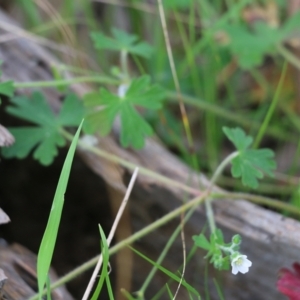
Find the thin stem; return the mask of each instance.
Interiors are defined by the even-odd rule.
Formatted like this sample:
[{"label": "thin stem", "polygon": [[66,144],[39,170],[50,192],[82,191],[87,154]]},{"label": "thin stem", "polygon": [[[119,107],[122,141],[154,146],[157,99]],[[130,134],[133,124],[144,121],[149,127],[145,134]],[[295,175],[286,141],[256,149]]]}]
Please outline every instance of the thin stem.
[{"label": "thin stem", "polygon": [[[246,127],[254,129],[259,129],[261,125],[260,123],[253,120],[248,119],[241,115],[236,113],[232,113],[232,112],[223,108],[198,97],[194,97],[189,95],[181,94],[184,103],[208,112],[212,112],[217,116],[233,122]],[[285,131],[280,129],[273,126],[269,126],[266,132],[269,135],[281,140],[289,141],[293,141],[298,138],[296,134],[290,133],[292,134],[287,135]],[[172,91],[167,91],[166,96],[171,102],[177,102],[177,96],[176,92]]]},{"label": "thin stem", "polygon": [[300,69],[300,60],[290,51],[286,49],[287,48],[283,46],[285,45],[279,44],[277,46],[277,51],[288,61],[297,68]]},{"label": "thin stem", "polygon": [[212,177],[210,181],[210,188],[215,184],[218,178],[222,173],[225,168],[235,157],[239,155],[239,153],[237,150],[226,157],[217,168]]},{"label": "thin stem", "polygon": [[[231,154],[224,159],[218,167],[214,173],[211,180],[210,179],[210,184],[208,188],[208,193],[211,190],[217,179],[221,174],[225,168],[232,160],[235,157],[240,153],[236,151]],[[209,225],[210,231],[213,234],[215,234],[216,228],[215,220],[214,218],[214,214],[211,202],[212,201],[210,197],[208,197],[205,201],[206,213]]]},{"label": "thin stem", "polygon": [[81,77],[78,77],[70,79],[53,80],[49,81],[44,81],[22,82],[14,82],[14,87],[17,88],[35,88],[40,87],[38,88],[47,87],[56,87],[69,85],[77,83],[90,82],[106,83],[110,84],[114,84],[116,85],[120,83],[120,81],[109,77],[103,76],[85,76]]},{"label": "thin stem", "polygon": [[[157,229],[181,214],[182,210],[186,210],[195,206],[199,205],[204,199],[208,195],[204,194],[197,197],[185,204],[181,206],[154,222],[139,231],[127,238],[123,240],[114,246],[109,249],[109,255],[113,255],[118,251],[126,246],[131,244],[137,240],[138,240]],[[68,282],[78,276],[92,267],[96,264],[99,258],[99,254],[97,256],[91,259],[77,268],[76,268],[67,274],[62,277],[51,285],[51,291],[58,287]],[[37,294],[32,297],[28,300],[38,300],[39,295]],[[46,290],[43,292],[46,293]]]},{"label": "thin stem", "polygon": [[[180,232],[182,228],[182,224],[180,224],[175,230],[169,239],[166,245],[156,262],[157,265],[160,265],[167,254],[171,246],[177,237]],[[153,278],[157,270],[157,266],[154,266],[147,277],[142,286],[137,293],[143,297],[145,293],[145,292]],[[192,207],[194,208],[190,209],[184,218],[182,222],[184,224],[188,221],[194,212],[196,207]]]},{"label": "thin stem", "polygon": [[193,139],[189,122],[184,102],[182,96],[180,85],[174,61],[172,49],[168,32],[164,9],[162,4],[162,0],[157,0],[158,4],[159,13],[164,37],[170,66],[175,87],[176,91],[176,98],[178,101],[182,120],[188,144],[189,150],[191,154],[191,162],[193,167],[197,170],[199,170],[199,164],[195,152]]},{"label": "thin stem", "polygon": [[211,202],[211,199],[208,197],[205,201],[206,215],[207,217],[210,230],[211,233],[214,234],[215,234],[216,229],[215,218],[214,220],[214,215]]},{"label": "thin stem", "polygon": [[[199,195],[200,191],[192,187],[190,187],[182,183],[168,178],[168,177],[158,174],[151,170],[130,162],[115,155],[111,154],[96,147],[90,145],[79,139],[78,144],[82,149],[87,150],[99,156],[109,160],[117,163],[130,170],[134,170],[138,166],[140,174],[142,174],[155,179],[161,183],[166,184],[164,185],[175,187],[194,195]],[[73,135],[72,135],[63,129],[61,129],[61,133],[70,141],[72,141]]]},{"label": "thin stem", "polygon": [[[118,212],[114,222],[112,226],[111,230],[107,239],[107,243],[109,247],[112,240],[122,215],[124,211],[129,198],[131,192],[138,173],[138,168],[136,168],[132,176],[124,198]],[[86,290],[83,296],[82,300],[87,300],[92,289],[97,276],[98,276],[99,271],[102,264],[103,256],[104,255],[100,254],[98,261],[93,273]]]},{"label": "thin stem", "polygon": [[273,99],[261,126],[259,130],[255,140],[253,144],[253,148],[258,148],[259,145],[263,137],[263,136],[266,132],[266,130],[274,113],[276,106],[277,106],[280,94],[282,91],[283,86],[287,71],[287,63],[285,60],[282,70],[278,85],[277,86]]},{"label": "thin stem", "polygon": [[122,50],[120,54],[120,61],[122,72],[124,76],[125,81],[129,80],[130,76],[129,77],[128,64],[128,52],[126,50]]}]

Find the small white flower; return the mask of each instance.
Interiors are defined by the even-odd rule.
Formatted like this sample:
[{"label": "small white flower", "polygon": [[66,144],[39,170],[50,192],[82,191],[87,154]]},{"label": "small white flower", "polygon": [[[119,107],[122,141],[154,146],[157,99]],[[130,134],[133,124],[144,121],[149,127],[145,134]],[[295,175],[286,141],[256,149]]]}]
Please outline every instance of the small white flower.
[{"label": "small white flower", "polygon": [[126,94],[128,87],[128,85],[126,84],[121,84],[118,88],[118,95],[120,98],[124,98],[124,97]]},{"label": "small white flower", "polygon": [[232,272],[232,274],[236,275],[239,271],[240,272],[243,274],[247,273],[248,272],[250,267],[252,266],[252,262],[249,260],[248,260],[246,255],[239,255],[235,257],[231,260]]}]

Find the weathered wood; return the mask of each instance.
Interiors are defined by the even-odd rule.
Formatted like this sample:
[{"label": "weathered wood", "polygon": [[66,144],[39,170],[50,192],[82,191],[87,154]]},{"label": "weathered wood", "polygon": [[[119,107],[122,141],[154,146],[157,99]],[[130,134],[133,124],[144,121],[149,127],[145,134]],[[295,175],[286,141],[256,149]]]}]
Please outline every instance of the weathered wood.
[{"label": "weathered wood", "polygon": [[[1,239],[0,250],[0,268],[7,278],[4,284],[0,289],[1,295],[0,299],[17,300],[27,299],[36,294],[37,290],[36,261],[36,256],[27,249],[20,245],[16,244],[9,246]],[[57,300],[72,300],[72,297],[64,287],[55,290],[52,294],[52,299]],[[50,278],[51,282],[57,280],[57,276],[51,268],[50,273]]]},{"label": "weathered wood", "polygon": [[[299,260],[300,242],[299,236],[300,226],[298,222],[242,200],[222,199],[214,203],[217,223],[224,230],[226,238],[230,239],[233,234],[240,233],[243,238],[242,250],[253,262],[250,272],[245,275],[232,275],[228,272],[222,272],[219,276],[221,280],[226,299],[252,300],[257,299],[271,300],[284,299],[276,290],[275,285],[278,269],[283,266],[288,266],[294,261]],[[194,173],[154,139],[148,139],[145,148],[139,151],[121,148],[118,142],[118,131],[117,126],[111,135],[105,138],[98,137],[98,145],[99,149],[109,152],[135,164],[147,168],[181,183],[188,183],[191,187],[202,190],[209,185],[204,175]],[[17,37],[0,45],[0,59],[4,61],[3,70],[3,78],[20,81],[51,80],[50,64],[58,63],[54,56],[42,47],[27,39]],[[130,204],[133,228],[138,230],[178,206],[187,195],[181,189],[169,186],[144,175],[139,175]],[[89,167],[110,185],[121,192],[125,189],[123,180],[132,170],[127,170],[122,166],[97,156],[84,150],[80,150],[81,156]],[[175,220],[166,226],[138,242],[135,246],[154,260],[159,254],[179,220]],[[204,271],[203,254],[196,255],[184,274],[186,279],[203,294]],[[205,214],[199,209],[185,227],[186,244],[189,250],[192,245],[191,236],[198,233],[203,227],[206,221]],[[164,266],[174,271],[182,264],[182,248],[180,240],[178,240],[164,262]],[[138,288],[150,268],[146,263],[136,257],[134,275],[134,289]],[[46,96],[55,111],[59,105],[59,93],[53,89],[45,89]],[[149,295],[153,295],[165,284],[166,278],[160,275],[153,280]],[[84,94],[89,88],[84,85],[73,85],[73,90],[79,95]],[[211,299],[219,299],[213,283],[209,282],[211,294]],[[4,14],[0,12],[0,22],[11,22]],[[188,299],[182,288],[180,295],[181,299]],[[28,93],[28,90],[19,90],[18,93]]]}]

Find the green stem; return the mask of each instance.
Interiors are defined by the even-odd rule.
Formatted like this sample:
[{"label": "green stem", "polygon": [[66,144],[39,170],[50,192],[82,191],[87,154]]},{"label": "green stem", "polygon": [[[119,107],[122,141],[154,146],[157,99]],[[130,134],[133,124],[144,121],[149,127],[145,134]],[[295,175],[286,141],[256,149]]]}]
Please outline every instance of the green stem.
[{"label": "green stem", "polygon": [[226,157],[217,168],[212,177],[210,181],[210,188],[215,184],[218,178],[222,173],[225,168],[235,157],[239,155],[239,153],[237,150]]},{"label": "green stem", "polygon": [[253,148],[258,148],[259,145],[263,137],[263,136],[266,132],[267,128],[274,113],[276,107],[278,103],[279,97],[282,90],[283,85],[285,77],[286,77],[287,66],[287,62],[285,60],[282,70],[278,85],[276,89],[274,97],[261,126],[259,130],[255,140],[253,144]]},{"label": "green stem", "polygon": [[[162,183],[166,185],[181,189],[181,190],[185,191],[194,195],[199,195],[200,191],[197,189],[188,186],[183,183],[168,178],[168,177],[158,174],[151,170],[130,162],[115,155],[106,152],[98,148],[85,143],[80,139],[77,144],[82,147],[82,148],[91,152],[110,161],[115,162],[132,171],[137,167],[139,168],[139,173],[147,176],[148,177],[153,178]],[[66,140],[72,141],[73,136],[63,129],[61,129],[61,133],[68,139]]]},{"label": "green stem", "polygon": [[123,73],[125,82],[130,79],[128,68],[128,52],[126,50],[122,50],[120,54],[120,61],[122,72]]},{"label": "green stem", "polygon": [[[231,154],[224,159],[218,167],[214,173],[210,181],[210,184],[208,188],[209,193],[218,178],[222,173],[225,168],[232,160],[234,158],[240,153],[236,151]],[[209,196],[205,201],[206,213],[209,225],[210,231],[213,234],[215,234],[216,228],[214,214],[211,202],[212,200]]]},{"label": "green stem", "polygon": [[[183,210],[186,210],[194,207],[195,206],[200,204],[205,198],[206,194],[197,197],[167,214],[163,217],[152,223],[129,237],[123,240],[114,246],[109,249],[109,255],[113,255],[118,251],[126,246],[131,244],[137,240],[138,240],[157,229],[181,214]],[[52,290],[66,283],[75,278],[89,269],[95,265],[99,258],[99,254],[93,258],[59,279],[59,280],[50,285]],[[39,295],[37,294],[32,297],[28,300],[37,300]]]},{"label": "green stem", "polygon": [[[161,253],[157,261],[156,262],[157,265],[161,265],[162,262],[170,248],[182,229],[183,224],[185,224],[190,218],[194,212],[194,211],[196,207],[191,208],[184,218],[181,224],[177,227],[168,241],[165,247]],[[146,290],[153,278],[157,270],[157,266],[154,266],[147,277],[142,286],[137,293],[138,295],[142,296],[141,299],[144,299],[144,295]]]},{"label": "green stem", "polygon": [[[259,122],[252,120],[246,118],[236,113],[233,113],[223,108],[198,97],[194,97],[189,95],[181,94],[181,97],[184,103],[208,112],[211,112],[220,117],[246,127],[254,129],[259,129],[261,125]],[[290,141],[295,141],[298,135],[292,134],[287,135],[285,131],[275,127],[269,126],[266,132],[269,135],[281,140]],[[176,92],[172,91],[167,91],[167,98],[172,102],[177,102],[177,96]]]},{"label": "green stem", "polygon": [[23,82],[15,82],[14,85],[15,88],[35,88],[40,87],[38,88],[47,87],[56,87],[69,85],[77,83],[90,82],[92,82],[114,84],[116,85],[120,83],[120,81],[109,77],[103,76],[86,76],[82,77],[78,77],[70,79],[55,80],[47,81],[43,81]]},{"label": "green stem", "polygon": [[277,51],[288,61],[297,68],[300,69],[300,61],[297,56],[296,56],[291,52],[288,50],[287,50],[285,46],[281,44],[278,44],[277,47]]}]

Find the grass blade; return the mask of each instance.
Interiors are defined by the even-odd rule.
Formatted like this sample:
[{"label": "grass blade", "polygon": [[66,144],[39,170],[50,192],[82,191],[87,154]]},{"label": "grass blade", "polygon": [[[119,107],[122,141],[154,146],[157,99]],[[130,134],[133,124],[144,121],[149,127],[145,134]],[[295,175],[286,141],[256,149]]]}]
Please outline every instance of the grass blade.
[{"label": "grass blade", "polygon": [[43,291],[47,278],[52,258],[55,245],[62,212],[64,201],[64,196],[66,189],[73,159],[75,153],[76,147],[83,121],[82,121],[73,139],[63,166],[56,190],[53,201],[48,221],[41,243],[38,255],[37,262],[37,273],[38,281],[39,299],[43,298],[42,297]]},{"label": "grass blade", "polygon": [[108,276],[108,271],[107,271],[109,259],[109,252],[107,240],[105,234],[102,229],[100,225],[99,224],[99,229],[101,237],[101,246],[102,250],[103,262],[101,274],[96,288],[91,300],[97,300],[98,298],[103,285],[104,281]]}]

